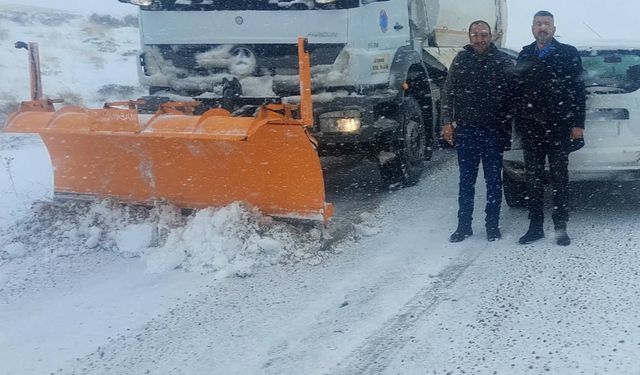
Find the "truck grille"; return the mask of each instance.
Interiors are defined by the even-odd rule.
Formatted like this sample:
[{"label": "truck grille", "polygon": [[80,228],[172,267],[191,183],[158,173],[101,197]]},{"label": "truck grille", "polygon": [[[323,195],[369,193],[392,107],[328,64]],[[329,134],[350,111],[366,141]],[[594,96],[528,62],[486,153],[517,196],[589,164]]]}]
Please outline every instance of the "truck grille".
[{"label": "truck grille", "polygon": [[[257,61],[257,68],[273,69],[282,68],[297,69],[297,46],[293,44],[250,44],[240,46],[253,52]],[[211,69],[199,68],[199,63],[195,60],[197,55],[219,47],[221,45],[159,45],[158,48],[164,59],[172,62],[175,67],[192,71],[212,72]],[[310,44],[311,60],[312,66],[333,64],[341,50],[344,48],[345,44]],[[219,72],[225,72],[226,68],[218,68]]]}]

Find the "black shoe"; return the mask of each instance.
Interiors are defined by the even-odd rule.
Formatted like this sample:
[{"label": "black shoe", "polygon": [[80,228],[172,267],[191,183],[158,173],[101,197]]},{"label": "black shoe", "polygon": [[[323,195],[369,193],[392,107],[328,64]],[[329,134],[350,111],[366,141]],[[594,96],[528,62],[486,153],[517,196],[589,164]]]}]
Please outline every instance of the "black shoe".
[{"label": "black shoe", "polygon": [[487,228],[486,230],[487,236],[487,240],[491,242],[496,240],[501,239],[501,233],[499,228],[497,227],[493,227],[491,228]]},{"label": "black shoe", "polygon": [[519,239],[519,244],[528,244],[539,240],[543,238],[544,238],[544,233],[543,229],[541,225],[535,225],[531,224],[526,234]]},{"label": "black shoe", "polygon": [[470,228],[466,228],[458,227],[454,233],[450,235],[449,242],[455,243],[463,241],[465,239],[473,234],[472,229]]},{"label": "black shoe", "polygon": [[555,236],[557,245],[562,246],[566,246],[570,245],[571,241],[570,237],[566,234],[566,229],[556,229],[555,232]]}]

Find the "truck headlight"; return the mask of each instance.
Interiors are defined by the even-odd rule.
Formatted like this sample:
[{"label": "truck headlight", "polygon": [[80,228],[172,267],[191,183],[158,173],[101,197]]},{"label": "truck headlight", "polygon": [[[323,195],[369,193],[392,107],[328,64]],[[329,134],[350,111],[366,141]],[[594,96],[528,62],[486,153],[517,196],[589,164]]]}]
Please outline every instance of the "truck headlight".
[{"label": "truck headlight", "polygon": [[128,3],[139,6],[143,7],[147,7],[153,4],[153,0],[119,0],[119,2]]},{"label": "truck headlight", "polygon": [[359,133],[361,128],[361,113],[357,110],[347,110],[343,111],[322,113],[319,117],[320,132],[331,133]]}]

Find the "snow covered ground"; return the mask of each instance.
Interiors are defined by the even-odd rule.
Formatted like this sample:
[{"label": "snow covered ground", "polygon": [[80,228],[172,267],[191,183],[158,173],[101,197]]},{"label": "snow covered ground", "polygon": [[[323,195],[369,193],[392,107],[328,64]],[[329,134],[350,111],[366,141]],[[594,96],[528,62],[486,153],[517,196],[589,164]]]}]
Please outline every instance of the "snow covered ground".
[{"label": "snow covered ground", "polygon": [[[567,249],[555,246],[552,237],[525,247],[515,243],[526,228],[526,211],[503,208],[503,240],[487,243],[482,224],[483,199],[478,199],[473,237],[457,245],[446,242],[455,225],[457,167],[452,157],[432,166],[417,187],[379,194],[376,205],[367,206],[357,223],[343,220],[341,211],[326,231],[274,221],[237,204],[184,217],[161,205],[149,211],[107,203],[50,205],[52,173],[46,150],[36,137],[0,134],[0,374],[529,374],[640,374],[640,241],[638,184],[576,184],[569,230],[575,241]],[[4,51],[0,58],[0,105],[9,110],[28,95],[25,50],[12,50],[14,40],[38,40],[43,57],[45,93],[88,105],[137,93],[133,52],[137,44],[137,30],[111,19],[108,26],[96,26],[89,12],[30,11],[0,4],[0,40]],[[346,236],[326,247],[326,236],[338,231],[335,225],[349,226]]]},{"label": "snow covered ground", "polygon": [[[137,224],[152,226],[156,221],[104,205],[58,209],[31,209],[17,227],[3,226],[4,240],[18,240],[25,247],[5,250],[0,268],[0,373],[125,374],[137,373],[174,374],[417,374],[421,373],[524,374],[637,373],[640,356],[639,294],[640,244],[637,219],[640,202],[635,185],[614,189],[600,185],[578,186],[580,194],[591,199],[573,199],[574,213],[570,228],[575,240],[568,248],[558,248],[551,238],[527,247],[514,244],[526,227],[525,211],[504,209],[502,240],[491,244],[484,239],[481,219],[475,219],[475,236],[456,246],[445,241],[454,224],[456,169],[452,161],[432,171],[418,186],[391,194],[369,218],[368,229],[354,240],[345,241],[307,260],[283,258],[270,262],[269,252],[253,252],[245,258],[254,261],[252,272],[230,273],[238,243],[255,244],[243,233],[251,232],[256,218],[234,206],[218,212],[206,212],[170,226],[200,254],[177,269],[149,269],[151,253],[123,253],[115,244],[147,243],[150,237]],[[96,222],[102,233],[97,248],[88,247],[86,222]],[[228,256],[227,268],[210,267],[224,255]],[[31,198],[10,198],[2,200],[29,205]],[[260,232],[261,239],[277,249],[276,241]],[[272,229],[283,236],[289,228]],[[218,225],[235,228],[226,232]],[[189,246],[175,247],[186,253]]]}]

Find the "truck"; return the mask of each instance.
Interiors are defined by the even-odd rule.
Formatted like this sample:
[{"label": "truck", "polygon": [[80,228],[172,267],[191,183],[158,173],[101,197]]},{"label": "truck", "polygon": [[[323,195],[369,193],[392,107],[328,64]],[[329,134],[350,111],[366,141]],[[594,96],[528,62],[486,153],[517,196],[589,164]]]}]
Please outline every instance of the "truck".
[{"label": "truck", "polygon": [[149,96],[108,103],[97,109],[65,104],[44,95],[37,42],[17,42],[14,47],[28,51],[32,100],[22,102],[17,111],[7,118],[4,132],[39,134],[48,151],[54,173],[53,186],[54,200],[82,200],[105,199],[136,205],[168,204],[185,209],[219,207],[240,201],[270,216],[327,223],[334,211],[332,204],[326,201],[321,155],[363,154],[377,163],[384,183],[395,186],[410,186],[418,182],[437,132],[440,88],[451,60],[467,40],[467,25],[479,18],[493,24],[496,44],[502,45],[505,7],[502,1],[477,0],[474,5],[452,0],[120,0],[139,6],[142,47],[138,59],[141,82],[149,87]]},{"label": "truck", "polygon": [[205,108],[224,108],[234,113],[251,115],[260,104],[280,98],[295,103],[300,98],[296,49],[296,39],[301,36],[307,38],[311,59],[314,126],[307,131],[317,140],[317,151],[320,156],[362,155],[377,164],[384,184],[395,186],[410,186],[417,183],[436,145],[440,124],[440,91],[449,66],[458,51],[468,42],[467,29],[471,22],[480,19],[487,21],[493,28],[494,44],[504,45],[506,26],[506,0],[302,0],[118,0],[138,6],[141,44],[138,62],[140,82],[148,88],[147,103],[194,99]]}]

